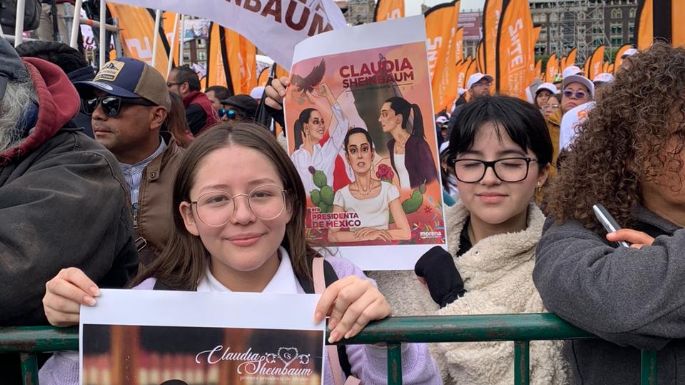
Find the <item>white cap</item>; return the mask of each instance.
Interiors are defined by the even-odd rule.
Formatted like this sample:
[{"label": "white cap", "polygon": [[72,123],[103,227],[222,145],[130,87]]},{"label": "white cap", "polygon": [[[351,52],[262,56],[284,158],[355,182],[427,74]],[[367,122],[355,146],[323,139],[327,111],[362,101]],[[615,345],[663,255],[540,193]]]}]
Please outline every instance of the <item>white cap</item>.
[{"label": "white cap", "polygon": [[584,76],[580,75],[570,75],[572,76],[564,77],[562,85],[562,90],[565,89],[568,84],[575,83],[579,83],[585,86],[588,90],[592,99],[594,99],[595,88],[593,82]]},{"label": "white cap", "polygon": [[491,82],[493,81],[493,77],[487,74],[485,74],[477,72],[477,73],[472,74],[468,79],[466,89],[471,89],[474,84],[485,78],[489,80]]},{"label": "white cap", "polygon": [[253,99],[260,100],[264,92],[265,87],[263,86],[256,86],[258,87],[254,87],[250,92],[250,95]]},{"label": "white cap", "polygon": [[629,48],[622,54],[621,58],[623,58],[635,55],[636,54],[639,52],[637,49],[633,48]]},{"label": "white cap", "polygon": [[458,90],[458,96],[462,96],[466,91],[466,89],[459,87]]},{"label": "white cap", "polygon": [[546,82],[541,84],[540,84],[536,90],[536,96],[542,90],[547,90],[553,94],[557,94],[559,92],[557,88],[554,84]]},{"label": "white cap", "polygon": [[595,76],[593,80],[593,83],[609,83],[614,81],[614,77],[612,74],[608,73],[600,73]]},{"label": "white cap", "polygon": [[447,122],[448,120],[448,118],[446,116],[442,115],[438,117],[437,117],[435,121],[438,124],[442,124]]},{"label": "white cap", "polygon": [[569,76],[576,75],[580,73],[582,73],[582,71],[578,66],[572,65],[565,68],[564,69],[562,73],[562,78],[564,79]]}]

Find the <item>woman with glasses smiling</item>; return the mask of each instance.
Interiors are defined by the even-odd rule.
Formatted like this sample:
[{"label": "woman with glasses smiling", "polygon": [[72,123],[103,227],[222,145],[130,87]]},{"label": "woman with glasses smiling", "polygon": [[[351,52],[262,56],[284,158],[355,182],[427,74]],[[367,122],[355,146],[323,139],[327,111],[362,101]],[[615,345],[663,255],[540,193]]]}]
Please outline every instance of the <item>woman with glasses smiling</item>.
[{"label": "woman with glasses smiling", "polygon": [[[425,309],[431,301],[434,315],[460,315],[541,312],[546,311],[533,283],[534,251],[540,238],[545,217],[533,201],[536,189],[545,183],[552,157],[552,143],[543,117],[536,107],[519,99],[503,96],[478,98],[465,105],[451,134],[448,163],[456,177],[461,200],[455,205],[446,209],[448,252],[428,252],[416,263],[415,272],[428,287],[430,297],[424,296],[422,305]],[[513,344],[505,342],[477,343],[439,343],[435,357],[444,360],[450,376],[447,383],[470,384],[511,384],[514,376]],[[567,371],[561,355],[560,343],[548,341],[531,342],[531,384],[566,384]],[[396,313],[416,314],[418,305],[406,304],[404,309],[396,307],[393,296],[386,293]],[[403,281],[403,287],[413,287],[409,282]]]},{"label": "woman with glasses smiling", "polygon": [[[173,190],[173,224],[170,240],[161,256],[143,269],[133,281],[136,289],[163,289],[225,293],[236,292],[303,294],[313,285],[313,266],[318,255],[306,242],[305,231],[306,198],[304,188],[289,157],[269,132],[256,124],[240,123],[236,125],[220,124],[194,140],[180,164]],[[384,297],[360,269],[343,259],[332,257],[326,259],[338,279],[324,288],[314,314],[306,315],[318,322],[329,315],[330,342],[336,342],[354,336],[371,321],[388,317],[391,309]],[[72,268],[63,270],[49,282],[43,302],[46,316],[52,325],[60,326],[78,324],[80,311],[79,305],[96,306],[97,287],[81,270]],[[365,384],[381,384],[387,380],[386,348],[369,345],[348,345],[344,348],[351,373]],[[440,385],[437,367],[423,344],[407,344],[402,347],[404,384]],[[41,384],[72,384],[78,381],[78,361],[56,355],[42,367]],[[332,372],[326,357],[323,370],[323,385],[334,385]]]}]

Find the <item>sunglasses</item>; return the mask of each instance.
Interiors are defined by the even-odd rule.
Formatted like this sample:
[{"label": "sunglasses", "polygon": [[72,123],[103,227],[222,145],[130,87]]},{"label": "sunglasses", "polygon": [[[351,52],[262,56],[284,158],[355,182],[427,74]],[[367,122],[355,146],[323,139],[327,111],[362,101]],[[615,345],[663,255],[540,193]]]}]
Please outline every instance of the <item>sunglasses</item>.
[{"label": "sunglasses", "polygon": [[587,98],[588,94],[582,91],[578,91],[564,90],[562,95],[568,98],[582,99]]},{"label": "sunglasses", "polygon": [[225,117],[228,119],[235,119],[237,115],[236,111],[234,109],[226,108],[222,108],[218,110],[218,114],[220,119]]},{"label": "sunglasses", "polygon": [[118,116],[123,106],[128,105],[156,106],[156,104],[145,99],[139,98],[124,98],[116,96],[108,95],[89,99],[84,99],[82,104],[84,113],[90,116],[95,111],[98,105],[101,105],[103,111],[107,116],[112,118]]}]

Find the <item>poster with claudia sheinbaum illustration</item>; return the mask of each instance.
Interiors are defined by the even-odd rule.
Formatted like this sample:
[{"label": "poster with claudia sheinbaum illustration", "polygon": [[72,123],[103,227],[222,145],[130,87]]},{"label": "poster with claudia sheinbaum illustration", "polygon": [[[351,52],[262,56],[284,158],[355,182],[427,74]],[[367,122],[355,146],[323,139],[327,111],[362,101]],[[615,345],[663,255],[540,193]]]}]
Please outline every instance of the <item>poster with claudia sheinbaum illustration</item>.
[{"label": "poster with claudia sheinbaum illustration", "polygon": [[412,17],[327,32],[304,40],[296,46],[290,81],[284,103],[289,153],[303,182],[308,197],[306,229],[308,241],[352,260],[364,270],[392,270],[413,269],[416,260],[430,247],[445,244],[445,237],[436,134],[434,124],[423,17]]},{"label": "poster with claudia sheinbaum illustration", "polygon": [[318,295],[282,295],[257,293],[191,292],[151,290],[102,290],[96,307],[82,307],[80,329],[80,378],[83,385],[322,385],[324,323],[314,324],[312,320]]}]

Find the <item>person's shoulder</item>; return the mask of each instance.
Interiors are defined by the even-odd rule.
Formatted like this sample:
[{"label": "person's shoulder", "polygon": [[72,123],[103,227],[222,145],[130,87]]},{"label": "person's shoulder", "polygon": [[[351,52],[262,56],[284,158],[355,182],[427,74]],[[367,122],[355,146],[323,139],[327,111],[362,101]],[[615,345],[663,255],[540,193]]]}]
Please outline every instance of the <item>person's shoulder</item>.
[{"label": "person's shoulder", "polygon": [[153,290],[155,285],[157,281],[155,277],[151,277],[144,280],[136,286],[132,287],[133,290]]},{"label": "person's shoulder", "polygon": [[36,150],[39,157],[44,158],[44,160],[58,163],[63,166],[68,166],[74,164],[82,164],[95,167],[104,166],[109,168],[118,169],[118,162],[113,154],[93,139],[84,134],[82,131],[75,129],[62,129],[44,143],[41,147]]}]

